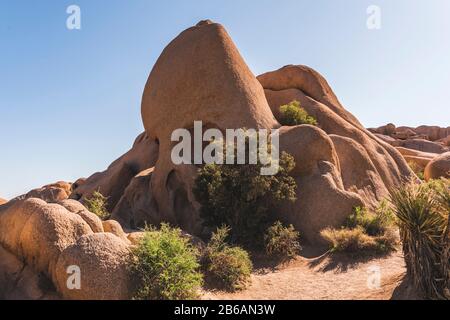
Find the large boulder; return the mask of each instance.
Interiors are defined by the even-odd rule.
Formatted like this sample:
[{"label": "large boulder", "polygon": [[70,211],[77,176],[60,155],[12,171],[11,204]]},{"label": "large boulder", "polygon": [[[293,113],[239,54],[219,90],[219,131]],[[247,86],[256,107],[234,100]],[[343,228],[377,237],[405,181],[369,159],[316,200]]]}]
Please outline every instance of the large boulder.
[{"label": "large boulder", "polygon": [[40,188],[34,189],[24,195],[18,197],[15,199],[19,199],[38,198],[43,200],[46,202],[55,203],[66,199],[70,196],[71,192],[71,183],[61,181],[46,185]]},{"label": "large boulder", "polygon": [[[63,297],[67,299],[86,300],[116,300],[131,299],[134,291],[133,280],[129,269],[130,255],[129,245],[116,236],[111,233],[95,233],[80,237],[77,242],[66,249],[59,258],[56,266],[55,277],[56,287]],[[67,284],[70,273],[69,266],[78,266],[80,273],[80,288],[76,289],[70,288]]]},{"label": "large boulder", "polygon": [[440,154],[449,151],[449,148],[442,145],[442,144],[430,141],[423,139],[407,139],[401,143],[401,146],[405,148],[412,149],[424,152]]},{"label": "large boulder", "polygon": [[424,175],[426,180],[441,178],[442,177],[446,178],[450,178],[450,151],[445,153],[438,156],[428,163],[428,164],[425,169]]},{"label": "large boulder", "polygon": [[297,184],[297,202],[285,202],[278,208],[279,218],[294,225],[306,239],[312,242],[321,242],[318,232],[326,226],[338,226],[342,224],[354,207],[363,205],[363,200],[357,193],[346,191],[341,177],[339,160],[332,139],[321,129],[308,125],[281,127],[280,132],[280,149],[289,153],[294,157],[296,165],[291,173]]},{"label": "large boulder", "polygon": [[96,173],[85,179],[79,179],[74,184],[71,198],[82,202],[86,199],[91,197],[94,192],[98,191],[108,198],[107,203],[107,208],[111,213],[122,196],[126,188],[134,176],[141,171],[150,167],[154,166],[158,155],[158,143],[154,139],[150,139],[145,133],[141,133],[136,139],[131,149],[126,153],[112,163],[105,171]]},{"label": "large boulder", "polygon": [[389,124],[376,128],[369,128],[368,130],[374,133],[375,133],[388,136],[394,135],[396,131],[396,127],[394,124],[390,123]]},{"label": "large boulder", "polygon": [[416,128],[414,128],[414,131],[419,134],[422,134],[428,136],[429,140],[434,141],[436,141],[445,138],[450,135],[450,127],[442,128],[444,127],[422,125]]},{"label": "large boulder", "polygon": [[8,200],[1,198],[0,199],[0,205],[2,205],[8,202]]}]

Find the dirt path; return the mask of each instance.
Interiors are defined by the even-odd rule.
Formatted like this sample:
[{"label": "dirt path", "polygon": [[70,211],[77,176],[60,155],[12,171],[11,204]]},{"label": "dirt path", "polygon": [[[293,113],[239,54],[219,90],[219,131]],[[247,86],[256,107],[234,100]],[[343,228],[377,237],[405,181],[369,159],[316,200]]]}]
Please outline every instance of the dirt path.
[{"label": "dirt path", "polygon": [[[204,299],[265,299],[286,300],[291,299],[295,300],[310,299],[391,299],[414,298],[410,292],[403,280],[406,271],[402,254],[400,250],[386,257],[362,261],[356,261],[345,256],[327,255],[310,259],[303,257],[299,257],[287,265],[280,267],[276,270],[265,268],[256,270],[252,277],[252,283],[246,290],[235,293],[209,291],[204,293]],[[380,286],[376,287],[377,279],[376,273],[379,269]]]}]

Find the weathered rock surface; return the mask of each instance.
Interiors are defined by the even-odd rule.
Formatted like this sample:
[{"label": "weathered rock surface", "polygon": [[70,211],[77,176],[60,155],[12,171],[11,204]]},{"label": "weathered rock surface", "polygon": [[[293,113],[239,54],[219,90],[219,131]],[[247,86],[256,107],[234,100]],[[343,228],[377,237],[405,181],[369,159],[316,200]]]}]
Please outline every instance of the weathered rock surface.
[{"label": "weathered rock surface", "polygon": [[431,161],[428,164],[425,169],[424,174],[426,180],[432,179],[436,179],[442,177],[446,178],[450,178],[450,152],[449,152],[442,154],[435,158]]},{"label": "weathered rock surface", "polygon": [[34,269],[26,265],[13,254],[9,252],[0,245],[0,300],[33,300],[54,299],[58,299],[59,297],[52,283],[46,276],[41,273],[37,273]]},{"label": "weathered rock surface", "polygon": [[[305,66],[288,65],[278,70],[260,75],[258,79],[265,89],[265,95],[275,115],[281,105],[297,99],[306,111],[317,119],[319,127],[331,137],[339,159],[339,173],[346,190],[352,190],[360,195],[366,204],[374,203],[387,195],[389,189],[399,184],[401,180],[413,175],[401,155],[391,146],[377,138],[362,126],[356,118],[347,111],[339,102],[324,78],[315,71]],[[358,177],[353,171],[360,167]],[[356,156],[352,159],[351,154]]]},{"label": "weathered rock surface", "polygon": [[[58,290],[65,298],[81,300],[101,300],[106,299],[111,300],[130,299],[134,291],[133,280],[127,267],[129,260],[129,245],[116,236],[111,233],[95,233],[80,237],[77,242],[66,249],[61,255],[58,260],[55,273],[55,280]],[[78,266],[81,272],[81,283],[80,290],[69,290],[67,284],[67,271],[68,267],[73,265]]]},{"label": "weathered rock surface", "polygon": [[[2,289],[0,293],[4,298],[13,299],[28,299],[67,298],[81,298],[85,299],[108,298],[112,299],[131,298],[131,292],[124,289],[122,280],[130,272],[121,272],[130,243],[123,233],[124,240],[110,233],[94,233],[91,227],[79,213],[88,211],[75,201],[63,200],[61,204],[47,203],[41,199],[30,198],[21,200],[14,200],[0,207],[0,282]],[[65,284],[69,276],[66,269],[62,269],[67,261],[81,268],[81,280],[86,286],[80,290],[69,290]],[[96,274],[92,273],[94,268],[87,261],[95,262],[98,270]],[[111,287],[111,279],[119,281]],[[107,282],[110,287],[109,291],[104,291]],[[114,272],[113,276],[104,270]],[[86,237],[91,240],[83,242]],[[88,281],[90,285],[86,285],[84,281]],[[93,286],[99,290],[92,290]],[[69,254],[65,252],[70,248]]]},{"label": "weathered rock surface", "polygon": [[78,215],[90,226],[93,232],[104,232],[102,222],[98,216],[93,213],[88,211],[80,202],[72,199],[65,199],[67,200],[60,201],[59,204],[64,207],[69,211]]},{"label": "weathered rock surface", "polygon": [[0,198],[0,205],[2,205],[8,202],[6,199]]},{"label": "weathered rock surface", "polygon": [[407,139],[400,145],[405,148],[412,149],[424,152],[440,154],[445,152],[448,151],[448,148],[444,146],[439,143],[432,142],[424,139]]},{"label": "weathered rock surface", "polygon": [[159,214],[156,202],[153,197],[151,190],[151,179],[154,168],[150,168],[141,172],[132,179],[125,191],[123,196],[113,211],[111,218],[120,222],[123,226],[133,229],[146,224],[153,225],[158,225],[162,220]]},{"label": "weathered rock surface", "polygon": [[32,190],[26,194],[16,197],[14,200],[33,198],[38,198],[50,203],[55,203],[66,199],[70,196],[71,192],[71,187],[72,189],[71,183],[62,181],[58,181],[58,182],[46,185],[40,188],[37,188]]}]

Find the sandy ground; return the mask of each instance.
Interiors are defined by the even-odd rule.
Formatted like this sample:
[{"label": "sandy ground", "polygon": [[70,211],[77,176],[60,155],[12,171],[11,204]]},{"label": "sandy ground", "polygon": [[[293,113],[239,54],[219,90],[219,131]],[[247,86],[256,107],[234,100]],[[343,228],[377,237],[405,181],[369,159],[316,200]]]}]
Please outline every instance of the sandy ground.
[{"label": "sandy ground", "polygon": [[245,290],[234,293],[219,291],[204,291],[203,299],[250,299],[298,300],[311,299],[355,300],[360,299],[416,299],[404,278],[406,272],[403,257],[399,250],[386,257],[367,259],[353,259],[347,256],[326,254],[313,258],[309,258],[300,256],[288,263],[274,267],[259,267],[252,276],[252,284]]}]

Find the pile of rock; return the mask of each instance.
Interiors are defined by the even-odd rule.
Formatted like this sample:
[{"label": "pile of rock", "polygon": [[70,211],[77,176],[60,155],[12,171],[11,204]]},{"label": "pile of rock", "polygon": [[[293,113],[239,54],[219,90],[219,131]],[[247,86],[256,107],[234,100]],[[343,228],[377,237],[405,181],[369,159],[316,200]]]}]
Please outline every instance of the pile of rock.
[{"label": "pile of rock", "polygon": [[[102,221],[94,214],[88,211],[80,202],[68,199],[51,204],[35,197],[23,200],[15,200],[0,206],[0,299],[130,299],[134,291],[133,280],[128,268],[130,249],[141,232],[125,233],[117,221]],[[79,277],[80,285],[71,280],[70,276]]]},{"label": "pile of rock", "polygon": [[[449,168],[450,164],[446,162],[448,158],[448,152],[450,152],[450,127],[444,128],[436,126],[420,126],[415,128],[402,126],[397,128],[394,124],[390,123],[377,128],[369,128],[368,130],[374,133],[380,139],[395,147],[404,156],[407,161],[412,163],[419,169],[425,172],[425,179],[430,179],[442,177],[450,177]],[[428,169],[425,168],[430,165]]]}]

